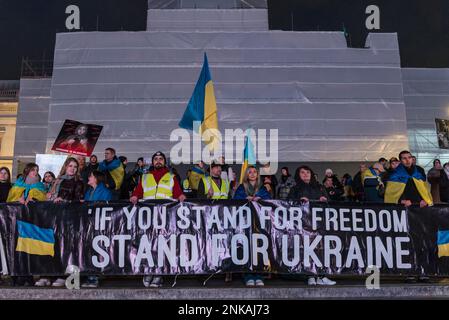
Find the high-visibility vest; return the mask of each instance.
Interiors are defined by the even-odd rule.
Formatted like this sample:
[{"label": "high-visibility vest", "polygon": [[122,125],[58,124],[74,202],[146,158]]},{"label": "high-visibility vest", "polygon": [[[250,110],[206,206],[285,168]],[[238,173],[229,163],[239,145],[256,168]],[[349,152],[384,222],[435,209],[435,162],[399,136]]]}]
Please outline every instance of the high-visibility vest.
[{"label": "high-visibility vest", "polygon": [[222,179],[221,188],[218,188],[218,187],[214,180],[209,176],[202,178],[203,183],[205,187],[205,194],[208,194],[209,189],[212,188],[213,192],[213,197],[212,195],[211,199],[228,199],[229,193],[229,183],[227,179]]},{"label": "high-visibility vest", "polygon": [[184,179],[182,185],[183,185],[183,189],[185,190],[189,190],[190,188],[190,184],[188,179]]},{"label": "high-visibility vest", "polygon": [[156,181],[152,173],[144,174],[142,177],[143,199],[173,199],[174,175],[169,172],[167,172],[164,176],[163,175],[157,184]]}]

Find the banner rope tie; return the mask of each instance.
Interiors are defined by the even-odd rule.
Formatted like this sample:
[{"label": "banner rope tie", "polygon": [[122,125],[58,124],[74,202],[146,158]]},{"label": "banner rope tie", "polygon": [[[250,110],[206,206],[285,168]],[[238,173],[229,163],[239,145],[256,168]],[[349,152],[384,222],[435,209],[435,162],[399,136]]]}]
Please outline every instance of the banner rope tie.
[{"label": "banner rope tie", "polygon": [[206,286],[206,283],[214,276],[222,271],[220,268],[219,270],[212,274],[203,282],[203,286]]},{"label": "banner rope tie", "polygon": [[177,276],[178,278],[179,274],[178,272],[175,276],[174,282],[173,283],[171,287],[172,287],[172,288],[176,286],[177,280]]}]

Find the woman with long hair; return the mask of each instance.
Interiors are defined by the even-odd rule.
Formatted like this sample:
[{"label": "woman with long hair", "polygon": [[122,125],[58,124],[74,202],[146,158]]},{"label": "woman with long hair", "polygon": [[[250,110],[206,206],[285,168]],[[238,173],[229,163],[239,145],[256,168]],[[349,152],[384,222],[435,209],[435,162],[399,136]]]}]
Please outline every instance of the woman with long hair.
[{"label": "woman with long hair", "polygon": [[2,203],[6,202],[10,190],[12,186],[11,181],[11,177],[10,170],[6,167],[1,167],[0,170],[0,203]]},{"label": "woman with long hair", "polygon": [[250,201],[257,201],[261,199],[271,199],[270,194],[265,187],[261,185],[260,180],[260,176],[258,170],[253,166],[249,166],[245,172],[243,183],[239,185],[234,195],[234,199],[242,200],[246,199]]},{"label": "woman with long hair", "polygon": [[55,181],[52,187],[48,198],[54,202],[71,201],[79,201],[84,199],[84,184],[81,178],[79,171],[79,162],[74,158],[68,157],[64,163],[58,177]]},{"label": "woman with long hair", "polygon": [[22,175],[11,188],[8,194],[7,202],[14,202],[18,201],[23,204],[26,204],[30,201],[36,200],[39,201],[46,201],[46,194],[44,185],[41,181],[38,173],[39,169],[38,165],[34,163],[28,163],[25,167],[23,171]]},{"label": "woman with long hair", "polygon": [[[69,157],[64,163],[58,177],[53,184],[51,191],[47,194],[48,199],[56,203],[67,201],[80,201],[84,199],[84,184],[79,173],[79,163],[75,158]],[[54,287],[61,287],[65,286],[65,279],[58,278],[51,284],[50,279],[44,278],[40,278],[35,284],[35,286],[42,287],[52,285]]]},{"label": "woman with long hair", "polygon": [[[245,172],[243,183],[239,185],[234,195],[234,199],[240,200],[257,201],[261,199],[264,200],[271,199],[270,193],[267,190],[262,184],[261,186],[259,171],[253,166],[249,166]],[[261,274],[254,274],[248,273],[244,275],[244,279],[245,285],[249,287],[260,286],[264,286],[264,282]],[[227,273],[224,281],[229,282],[232,280],[231,273]]]},{"label": "woman with long hair", "polygon": [[323,186],[319,184],[313,171],[309,166],[303,165],[296,170],[295,175],[296,186],[292,188],[288,196],[289,200],[295,200],[305,202],[312,200],[327,201],[328,196]]},{"label": "woman with long hair", "polygon": [[46,191],[46,192],[50,192],[53,183],[56,179],[56,178],[53,172],[49,171],[47,171],[46,173],[45,171],[42,181],[45,187]]}]

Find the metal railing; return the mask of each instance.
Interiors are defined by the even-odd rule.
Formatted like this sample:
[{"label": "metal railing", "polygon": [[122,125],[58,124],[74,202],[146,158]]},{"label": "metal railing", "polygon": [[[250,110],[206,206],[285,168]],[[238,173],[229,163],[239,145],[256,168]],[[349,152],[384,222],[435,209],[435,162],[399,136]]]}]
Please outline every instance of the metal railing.
[{"label": "metal railing", "polygon": [[17,101],[18,99],[19,93],[19,89],[1,89],[0,87],[0,101]]},{"label": "metal railing", "polygon": [[27,58],[23,58],[21,66],[21,78],[46,78],[52,76],[53,66],[53,60],[31,60]]}]

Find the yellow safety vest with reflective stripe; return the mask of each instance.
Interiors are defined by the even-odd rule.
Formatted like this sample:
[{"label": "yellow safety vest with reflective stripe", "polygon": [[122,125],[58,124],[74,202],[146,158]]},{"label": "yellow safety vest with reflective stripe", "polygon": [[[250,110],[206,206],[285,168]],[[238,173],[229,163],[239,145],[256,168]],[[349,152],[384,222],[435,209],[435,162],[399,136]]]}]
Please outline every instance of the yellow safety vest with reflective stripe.
[{"label": "yellow safety vest with reflective stripe", "polygon": [[218,188],[218,187],[214,180],[209,176],[207,177],[203,177],[202,179],[205,189],[205,194],[207,195],[210,188],[212,188],[213,192],[213,197],[212,195],[211,199],[228,199],[229,195],[229,188],[230,190],[229,181],[226,179],[221,179],[222,183],[221,184],[221,188]]},{"label": "yellow safety vest with reflective stripe", "polygon": [[156,181],[152,173],[144,174],[142,177],[143,199],[173,199],[173,195],[174,177],[169,171],[164,176],[163,175],[157,184]]}]

